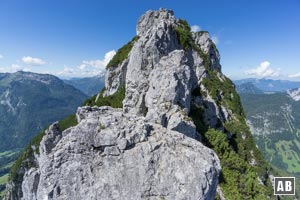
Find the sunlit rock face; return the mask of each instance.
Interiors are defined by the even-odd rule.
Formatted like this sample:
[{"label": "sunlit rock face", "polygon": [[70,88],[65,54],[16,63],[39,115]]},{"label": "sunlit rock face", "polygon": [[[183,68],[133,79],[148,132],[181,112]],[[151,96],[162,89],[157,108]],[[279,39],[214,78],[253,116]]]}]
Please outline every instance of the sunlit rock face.
[{"label": "sunlit rock face", "polygon": [[[22,199],[26,200],[39,199],[119,199],[132,200],[147,199],[151,200],[158,199],[178,200],[185,199],[214,199],[218,183],[219,174],[221,169],[219,159],[213,151],[202,144],[194,123],[188,116],[191,109],[191,103],[202,104],[207,104],[204,114],[208,124],[214,127],[218,119],[225,120],[228,115],[226,108],[219,109],[213,99],[208,95],[202,99],[192,99],[192,93],[196,88],[206,90],[201,82],[204,77],[208,76],[203,57],[194,49],[184,50],[179,41],[176,27],[181,26],[180,21],[174,17],[173,11],[162,9],[156,11],[148,11],[139,20],[137,26],[137,38],[127,58],[117,65],[111,67],[107,70],[104,96],[112,95],[125,84],[126,90],[122,109],[105,106],[101,107],[79,107],[76,114],[79,124],[60,133],[57,122],[53,124],[46,133],[39,146],[39,154],[34,155],[35,165],[25,172],[18,197],[14,196],[13,189],[9,190],[6,199]],[[220,71],[219,54],[207,33],[191,33],[194,42],[205,54],[210,61],[209,69],[218,71],[221,80],[223,75]]]}]

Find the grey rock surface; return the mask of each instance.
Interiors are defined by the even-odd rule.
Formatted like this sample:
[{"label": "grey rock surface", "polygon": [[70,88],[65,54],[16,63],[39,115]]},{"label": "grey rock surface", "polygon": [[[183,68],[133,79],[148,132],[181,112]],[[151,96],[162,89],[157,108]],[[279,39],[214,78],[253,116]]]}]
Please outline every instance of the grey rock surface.
[{"label": "grey rock surface", "polygon": [[[122,110],[105,106],[101,107],[79,107],[76,114],[78,125],[60,132],[57,123],[50,126],[40,145],[40,154],[35,157],[37,165],[26,171],[22,183],[23,200],[46,199],[65,199],[76,200],[87,199],[162,200],[191,200],[214,199],[218,183],[219,173],[221,169],[219,160],[215,153],[200,142],[195,125],[189,116],[192,104],[206,105],[205,118],[213,128],[220,119],[224,122],[228,113],[223,114],[214,101],[208,94],[204,97],[193,99],[192,93],[196,89],[206,90],[201,81],[209,75],[205,66],[205,59],[192,49],[188,51],[183,50],[179,43],[175,29],[179,22],[174,16],[172,11],[161,9],[157,11],[149,11],[139,19],[137,27],[137,34],[139,38],[134,44],[128,58],[118,65],[107,70],[105,96],[113,95],[125,82],[126,92]],[[208,34],[201,35],[197,33],[193,35],[195,42],[209,58],[211,70],[220,70],[219,55]],[[7,195],[7,199],[14,199]]]},{"label": "grey rock surface", "polygon": [[105,82],[106,89],[103,95],[106,96],[112,95],[113,94],[121,87],[125,84],[126,74],[128,62],[128,59],[125,59],[123,62],[116,66],[111,67],[107,69],[106,73]]},{"label": "grey rock surface", "polygon": [[178,42],[174,28],[176,21],[172,11],[162,9],[158,11],[149,11],[139,19],[137,27],[137,35],[139,36],[139,40],[134,45],[131,51],[127,68],[126,81],[126,97],[124,101],[124,111],[136,114],[144,114],[146,109],[145,102],[145,96],[149,86],[149,80],[148,78],[151,72],[159,62],[163,56],[167,55],[175,49],[180,49],[180,46]]},{"label": "grey rock surface", "polygon": [[[78,125],[64,131],[61,139],[49,154],[43,148],[47,134],[41,143],[40,150],[41,154],[37,158],[39,168],[32,168],[25,174],[22,186],[23,192],[23,199],[68,199],[72,200],[91,199],[167,199],[213,199],[217,187],[220,168],[219,160],[213,151],[204,146],[199,142],[178,132],[169,130],[160,125],[145,122],[145,118],[141,117],[123,114],[121,110],[108,107],[93,108],[87,107],[80,107],[76,113],[82,117]],[[56,126],[51,126],[48,132],[53,132]]]},{"label": "grey rock surface", "polygon": [[221,66],[219,62],[220,58],[220,56],[218,50],[217,50],[215,45],[211,39],[210,38],[209,33],[204,31],[205,32],[199,31],[201,32],[195,32],[197,33],[192,32],[193,37],[195,42],[205,54],[209,55],[209,58],[211,62],[210,69],[215,70],[220,70],[221,68]]}]

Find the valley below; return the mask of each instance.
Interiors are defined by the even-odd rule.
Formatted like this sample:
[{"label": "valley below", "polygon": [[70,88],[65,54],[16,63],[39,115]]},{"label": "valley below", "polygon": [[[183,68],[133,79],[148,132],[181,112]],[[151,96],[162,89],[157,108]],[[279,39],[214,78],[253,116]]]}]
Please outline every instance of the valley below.
[{"label": "valley below", "polygon": [[[250,128],[251,132],[255,139],[258,147],[262,152],[265,158],[279,174],[277,176],[291,176],[296,177],[296,185],[300,184],[300,114],[299,88],[288,88],[291,87],[300,86],[299,82],[279,81],[271,80],[274,83],[282,86],[279,88],[272,88],[272,91],[264,91],[270,83],[266,80],[264,80],[265,84],[259,85],[257,79],[254,83],[241,81],[236,82],[238,91],[247,117],[247,124]],[[299,197],[299,192],[296,188],[296,192]]]}]

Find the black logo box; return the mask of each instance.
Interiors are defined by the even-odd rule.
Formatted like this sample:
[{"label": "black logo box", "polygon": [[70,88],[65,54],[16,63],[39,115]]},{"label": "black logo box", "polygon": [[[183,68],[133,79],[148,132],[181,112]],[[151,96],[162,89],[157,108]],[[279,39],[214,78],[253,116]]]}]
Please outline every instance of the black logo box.
[{"label": "black logo box", "polygon": [[295,177],[274,177],[274,195],[295,195]]}]

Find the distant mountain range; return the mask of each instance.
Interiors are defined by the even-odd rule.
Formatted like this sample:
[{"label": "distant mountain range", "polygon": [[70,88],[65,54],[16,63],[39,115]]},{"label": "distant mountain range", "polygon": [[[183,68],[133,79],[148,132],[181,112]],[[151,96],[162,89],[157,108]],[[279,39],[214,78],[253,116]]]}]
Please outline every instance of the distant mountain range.
[{"label": "distant mountain range", "polygon": [[[256,80],[253,82],[245,82],[250,79],[237,81],[235,82],[238,93],[239,92],[242,102],[247,117],[247,121],[252,133],[256,139],[259,147],[262,151],[266,159],[275,166],[287,172],[294,174],[300,174],[300,95],[300,88],[295,88],[299,84],[298,82],[265,80]],[[272,87],[272,93],[268,90],[264,90],[267,85],[271,83],[278,86],[278,88]]]},{"label": "distant mountain range", "polygon": [[105,72],[103,72],[99,74],[99,75],[91,77],[79,78],[72,78],[68,80],[62,80],[66,83],[71,85],[80,90],[88,96],[92,96],[98,93],[104,87],[105,79]]},{"label": "distant mountain range", "polygon": [[251,78],[247,79],[235,80],[234,82],[237,86],[241,85],[245,83],[251,83],[257,88],[265,92],[285,92],[288,90],[296,88],[300,88],[300,82],[291,81],[285,80],[281,80],[263,79],[258,79]]},{"label": "distant mountain range", "polygon": [[262,94],[265,92],[256,87],[253,83],[249,82],[245,82],[247,83],[241,83],[240,85],[236,85],[236,89],[239,94]]},{"label": "distant mountain range", "polygon": [[17,157],[19,152],[31,139],[35,135],[44,129],[52,122],[65,118],[66,116],[75,112],[77,108],[88,97],[84,93],[70,85],[65,83],[57,77],[51,75],[39,74],[27,72],[18,72],[14,73],[0,73],[0,150],[0,199],[6,183],[9,169]]},{"label": "distant mountain range", "polygon": [[0,134],[1,138],[0,145],[0,151],[22,147],[27,144],[33,135],[45,128],[45,126],[54,121],[65,117],[69,114],[74,113],[78,105],[80,105],[87,96],[77,89],[65,83],[56,77],[51,75],[38,74],[27,72],[18,72],[14,73],[8,73],[0,74],[0,112],[1,116],[0,123]]}]

